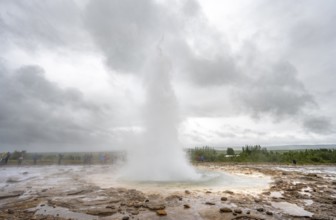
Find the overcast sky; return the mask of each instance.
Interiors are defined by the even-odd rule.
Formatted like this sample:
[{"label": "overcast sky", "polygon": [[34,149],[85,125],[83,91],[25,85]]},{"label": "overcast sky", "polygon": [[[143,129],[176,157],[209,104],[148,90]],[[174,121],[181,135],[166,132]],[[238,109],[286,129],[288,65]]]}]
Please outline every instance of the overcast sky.
[{"label": "overcast sky", "polygon": [[197,1],[191,0],[94,0],[90,1],[58,0],[34,1],[0,0],[0,150],[57,151],[91,151],[123,149],[137,135],[141,134],[146,122],[142,114],[146,100],[146,78],[144,73],[145,65],[158,46],[170,64],[170,80],[176,100],[174,108],[178,116],[178,133],[181,146],[188,147],[208,145],[219,147],[259,144],[264,146],[294,144],[326,144],[336,143],[336,31],[334,23],[336,19],[336,0],[285,0],[281,1],[249,0],[224,1],[206,0]]}]

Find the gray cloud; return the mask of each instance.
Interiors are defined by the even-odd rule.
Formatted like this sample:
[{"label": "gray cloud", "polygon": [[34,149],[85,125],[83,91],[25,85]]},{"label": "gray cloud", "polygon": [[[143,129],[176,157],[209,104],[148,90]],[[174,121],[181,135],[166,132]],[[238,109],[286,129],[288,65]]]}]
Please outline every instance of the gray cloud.
[{"label": "gray cloud", "polygon": [[310,116],[308,119],[308,117],[304,119],[303,124],[304,128],[311,132],[319,134],[329,134],[334,132],[333,129],[333,127],[330,118],[325,117],[321,116],[318,117],[314,116]]},{"label": "gray cloud", "polygon": [[2,47],[12,44],[31,51],[43,46],[52,47],[66,46],[71,47],[75,47],[81,41],[77,40],[83,38],[83,32],[81,26],[80,8],[72,0],[50,1],[44,1],[42,2],[33,0],[27,1],[15,1],[5,0],[0,2],[0,38],[7,44]]},{"label": "gray cloud", "polygon": [[232,57],[222,54],[212,59],[200,58],[195,56],[191,58],[187,64],[188,72],[189,70],[191,80],[197,85],[202,87],[215,86],[219,86],[227,84],[233,84],[237,82],[241,76],[237,70],[234,59]]},{"label": "gray cloud", "polygon": [[[99,0],[100,1],[92,1],[87,6],[85,16],[86,25],[96,43],[104,53],[106,58],[106,62],[110,68],[121,72],[134,73],[138,73],[149,54],[150,49],[154,47],[161,42],[163,50],[168,53],[173,63],[175,69],[180,73],[189,75],[189,79],[197,85],[202,86],[222,85],[236,79],[238,75],[234,61],[230,54],[229,49],[220,39],[216,32],[210,28],[203,21],[201,12],[197,1],[187,0],[180,3],[171,3],[171,5],[162,2],[150,1],[138,1],[128,0],[124,2]],[[197,42],[194,48],[187,43],[188,38]],[[206,28],[208,33],[203,33]],[[197,55],[197,53],[202,53],[202,55]]]},{"label": "gray cloud", "polygon": [[96,124],[105,120],[100,118],[104,114],[104,109],[86,101],[81,92],[74,89],[61,89],[58,85],[47,80],[44,76],[43,69],[38,66],[24,66],[13,72],[8,70],[2,65],[0,71],[0,135],[1,145],[7,147],[19,148],[31,145],[40,150],[46,150],[45,146],[53,146],[54,149],[64,149],[68,147],[82,145],[82,149],[88,146],[97,145],[103,145],[107,143],[109,134],[102,135],[101,128]]},{"label": "gray cloud", "polygon": [[[313,106],[315,103],[314,99],[306,90],[304,86],[297,77],[297,72],[294,66],[286,62],[280,62],[269,66],[265,71],[260,73],[255,79],[251,79],[242,87],[238,88],[237,92],[238,98],[238,103],[239,103],[250,111],[254,117],[260,117],[264,114],[271,114],[279,118],[297,115],[298,113],[302,113],[305,107],[309,105]],[[270,65],[264,63],[263,65]]]},{"label": "gray cloud", "polygon": [[[180,79],[189,80],[193,85],[192,89],[212,87],[227,87],[222,91],[232,95],[232,105],[242,113],[251,115],[256,118],[261,118],[265,115],[271,115],[276,120],[295,117],[299,114],[304,114],[306,108],[312,107],[316,109],[317,105],[313,95],[306,90],[305,86],[298,76],[298,71],[294,64],[281,57],[275,57],[274,61],[268,60],[259,50],[258,45],[251,42],[236,52],[240,55],[235,56],[231,50],[227,40],[207,23],[203,16],[199,6],[196,1],[185,1],[175,8],[164,3],[152,1],[125,1],[121,3],[116,1],[91,1],[86,8],[85,22],[94,40],[104,53],[107,63],[112,69],[124,72],[138,73],[149,54],[150,48],[162,40],[163,48],[171,60],[176,74],[186,75]],[[219,116],[222,108],[228,108],[224,105],[217,104],[222,99],[220,94],[216,94],[218,100],[214,103],[215,109],[210,106],[206,108],[200,104],[190,104],[191,108],[203,108],[199,110],[194,109],[190,112]],[[274,10],[273,6],[263,3],[264,7]],[[267,33],[269,25],[259,31]],[[272,20],[266,24],[280,22],[277,20]],[[209,113],[204,113],[204,109],[210,109]],[[286,7],[280,3],[281,10]],[[223,92],[222,97],[229,96]],[[188,5],[194,6],[186,10]]]},{"label": "gray cloud", "polygon": [[142,66],[145,58],[148,54],[149,47],[157,44],[164,36],[166,37],[171,33],[178,34],[180,25],[176,22],[178,15],[174,15],[172,10],[166,10],[162,4],[154,1],[141,0],[137,1],[127,0],[122,2],[115,0],[110,1],[102,0],[92,1],[87,5],[85,16],[86,26],[92,35],[93,39],[104,53],[106,57],[107,64],[113,69],[123,72],[138,72]]}]

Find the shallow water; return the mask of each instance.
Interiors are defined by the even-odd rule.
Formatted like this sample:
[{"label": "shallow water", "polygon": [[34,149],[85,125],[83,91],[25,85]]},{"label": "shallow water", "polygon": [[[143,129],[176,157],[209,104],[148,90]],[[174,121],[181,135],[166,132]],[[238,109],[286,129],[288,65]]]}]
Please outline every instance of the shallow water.
[{"label": "shallow water", "polygon": [[290,203],[286,202],[271,202],[271,205],[276,208],[281,209],[283,212],[292,216],[305,217],[312,217],[313,213],[309,212],[305,210],[301,207],[300,207],[295,204]]},{"label": "shallow water", "polygon": [[303,173],[312,173],[323,174],[336,175],[336,166],[288,166],[286,167],[282,166],[280,167],[276,167],[276,169],[286,171],[295,171]]},{"label": "shallow water", "polygon": [[131,181],[124,178],[118,176],[116,171],[114,178],[110,176],[107,173],[99,171],[99,167],[96,167],[97,169],[96,173],[88,176],[87,178],[93,183],[103,188],[107,188],[112,186],[138,188],[136,189],[147,191],[149,190],[154,191],[159,190],[157,191],[167,190],[169,191],[191,189],[210,189],[214,191],[224,190],[228,189],[232,191],[242,191],[246,192],[249,191],[254,192],[268,187],[271,181],[270,177],[261,175],[257,176],[250,175],[234,174],[229,173],[222,171],[217,171],[201,169],[198,169],[197,172],[199,174],[200,178],[196,180],[186,181]]},{"label": "shallow water", "polygon": [[35,188],[58,187],[66,186],[70,190],[76,186],[75,182],[86,182],[103,188],[116,187],[135,188],[146,191],[160,191],[167,190],[169,191],[191,189],[207,189],[215,191],[224,190],[253,192],[267,188],[271,181],[270,177],[261,175],[257,176],[227,173],[223,171],[217,171],[202,169],[197,170],[201,177],[197,180],[191,181],[131,181],[121,178],[118,172],[118,167],[110,165],[74,166],[37,166],[15,167],[0,167],[0,188],[6,189],[11,188],[23,188],[30,187]]},{"label": "shallow water", "polygon": [[42,206],[39,206],[35,208],[29,209],[29,211],[35,211],[35,214],[38,215],[50,215],[59,218],[71,219],[90,220],[98,220],[99,218],[95,216],[89,215],[83,213],[73,212],[66,208],[60,207],[53,207],[46,205]]}]

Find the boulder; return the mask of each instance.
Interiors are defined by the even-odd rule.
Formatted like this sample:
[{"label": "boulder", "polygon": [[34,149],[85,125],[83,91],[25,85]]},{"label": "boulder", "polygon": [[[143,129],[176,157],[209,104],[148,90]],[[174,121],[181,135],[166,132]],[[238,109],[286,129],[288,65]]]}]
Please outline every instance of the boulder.
[{"label": "boulder", "polygon": [[242,212],[242,210],[238,208],[236,208],[235,210],[234,208],[234,213],[241,214]]},{"label": "boulder", "polygon": [[179,200],[180,202],[182,199],[182,197],[178,195],[171,195],[169,196],[168,196],[164,199],[167,201]]},{"label": "boulder", "polygon": [[153,210],[161,210],[165,209],[165,205],[163,203],[149,202],[145,205],[148,209]]},{"label": "boulder", "polygon": [[160,209],[156,211],[157,215],[162,216],[166,216],[167,214],[167,212],[165,210],[161,209]]},{"label": "boulder", "polygon": [[330,218],[329,217],[324,215],[315,214],[310,218],[313,220],[329,220]]},{"label": "boulder", "polygon": [[139,213],[139,211],[135,210],[134,210],[130,212],[132,215],[138,215]]},{"label": "boulder", "polygon": [[86,211],[87,214],[99,216],[109,216],[114,214],[118,212],[117,211],[116,209],[104,208],[96,208],[98,209],[94,208],[96,209],[90,209]]},{"label": "boulder", "polygon": [[263,212],[264,210],[264,208],[260,207],[256,209],[258,212]]},{"label": "boulder", "polygon": [[234,192],[227,190],[223,192],[229,194],[231,195],[235,193]]},{"label": "boulder", "polygon": [[231,209],[227,207],[222,207],[221,209],[220,207],[220,212],[227,213],[232,212],[232,209]]},{"label": "boulder", "polygon": [[273,212],[269,211],[266,211],[266,214],[271,216],[272,214],[273,216]]},{"label": "boulder", "polygon": [[3,199],[11,198],[12,197],[16,197],[20,196],[23,192],[19,191],[21,192],[14,192],[4,193],[0,193],[0,200]]}]

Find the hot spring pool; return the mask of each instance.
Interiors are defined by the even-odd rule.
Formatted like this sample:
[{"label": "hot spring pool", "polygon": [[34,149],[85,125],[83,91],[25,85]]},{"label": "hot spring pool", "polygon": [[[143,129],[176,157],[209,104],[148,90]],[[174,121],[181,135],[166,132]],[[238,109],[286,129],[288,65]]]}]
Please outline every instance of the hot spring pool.
[{"label": "hot spring pool", "polygon": [[134,181],[124,178],[118,174],[118,170],[114,170],[114,175],[109,175],[113,172],[104,172],[101,167],[94,167],[94,172],[87,177],[90,182],[103,188],[114,187],[127,187],[134,188],[145,191],[158,191],[162,192],[163,190],[174,191],[184,190],[189,189],[193,190],[202,189],[209,189],[216,191],[228,190],[237,192],[241,191],[246,192],[256,192],[268,188],[271,181],[271,177],[260,174],[254,174],[248,175],[240,173],[230,173],[219,170],[197,169],[195,171],[199,174],[199,178],[195,180],[179,181]]},{"label": "hot spring pool", "polygon": [[196,180],[190,181],[131,181],[121,177],[119,173],[119,167],[110,165],[72,166],[55,166],[37,166],[15,167],[1,167],[0,187],[4,189],[14,188],[17,189],[29,187],[33,189],[54,187],[55,188],[65,188],[70,189],[82,185],[88,185],[97,186],[103,188],[117,187],[132,188],[144,191],[165,192],[191,190],[206,190],[219,191],[228,190],[236,192],[259,192],[264,189],[268,188],[271,178],[260,174],[245,175],[241,173],[229,173],[219,170],[196,169],[200,177]]}]

